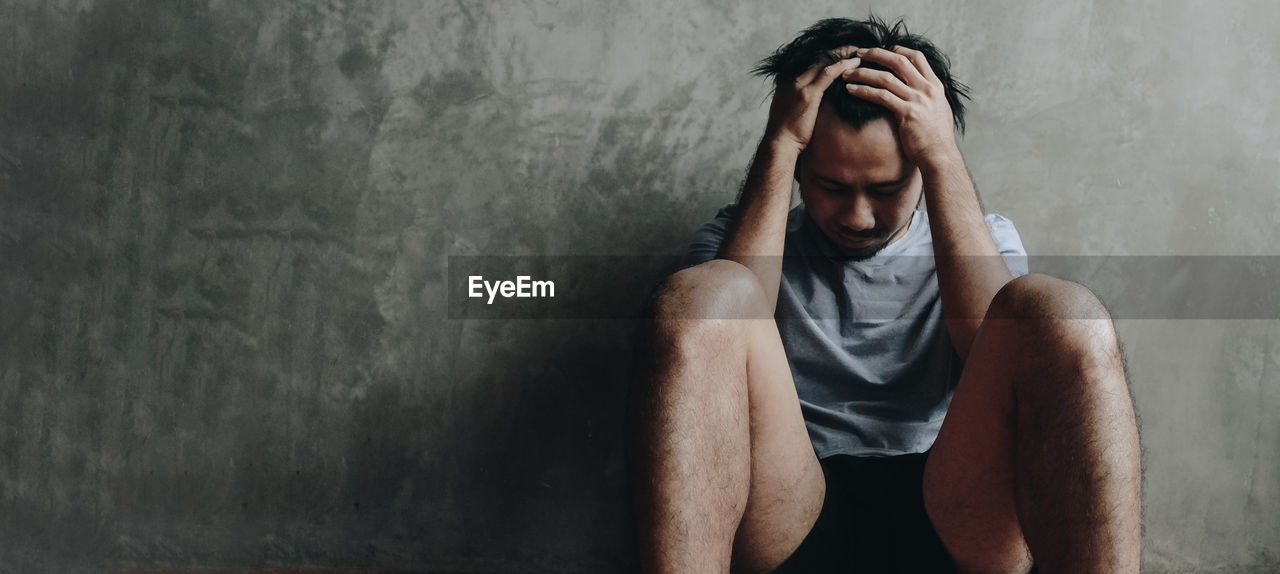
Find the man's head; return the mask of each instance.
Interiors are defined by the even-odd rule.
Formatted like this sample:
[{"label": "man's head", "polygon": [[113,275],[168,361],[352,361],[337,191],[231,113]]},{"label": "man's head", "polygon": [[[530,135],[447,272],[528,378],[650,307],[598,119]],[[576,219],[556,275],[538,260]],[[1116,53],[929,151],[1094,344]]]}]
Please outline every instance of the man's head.
[{"label": "man's head", "polygon": [[[849,94],[844,78],[837,78],[824,93],[812,136],[797,165],[796,176],[809,216],[849,258],[868,258],[904,234],[921,197],[923,181],[918,170],[903,153],[897,140],[897,122],[889,109]],[[819,21],[757,65],[753,73],[773,77],[776,86],[791,83],[810,68],[824,66],[854,55],[844,47],[889,49],[898,46],[921,51],[943,86],[957,130],[964,131],[964,103],[969,89],[951,76],[949,60],[928,39],[908,33],[902,21],[890,26],[873,16],[865,21],[831,19]],[[863,67],[887,71],[885,67],[864,61]]]},{"label": "man's head", "polygon": [[[963,100],[968,99],[969,88],[951,77],[950,60],[928,40],[920,35],[910,34],[901,20],[890,26],[873,15],[864,21],[841,19],[826,19],[818,22],[753,67],[752,74],[773,78],[775,85],[793,82],[808,69],[817,66],[826,66],[839,60],[853,57],[853,53],[839,52],[840,48],[851,46],[862,48],[890,48],[900,46],[920,51],[942,83],[953,115],[956,128],[963,134],[965,106]],[[849,95],[845,87],[847,81],[838,77],[824,93],[824,103],[830,105],[837,117],[859,129],[876,119],[892,119],[892,113],[886,108]],[[888,70],[879,64],[863,63],[869,69]]]}]

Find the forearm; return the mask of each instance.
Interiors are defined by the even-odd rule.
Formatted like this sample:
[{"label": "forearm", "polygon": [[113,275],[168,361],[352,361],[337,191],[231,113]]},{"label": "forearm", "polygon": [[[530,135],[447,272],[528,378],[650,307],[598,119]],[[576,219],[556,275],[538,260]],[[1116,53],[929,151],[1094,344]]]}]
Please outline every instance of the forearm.
[{"label": "forearm", "polygon": [[958,150],[920,163],[935,255],[936,266],[944,313],[953,343],[961,358],[966,358],[974,336],[995,293],[1013,277],[1003,260],[987,226],[974,187]]},{"label": "forearm", "polygon": [[790,204],[795,165],[799,154],[798,147],[779,142],[775,138],[765,137],[758,147],[752,162],[738,202],[738,216],[729,228],[718,252],[718,257],[735,261],[751,269],[755,274],[768,297],[770,308],[775,307],[780,284],[787,219]]}]

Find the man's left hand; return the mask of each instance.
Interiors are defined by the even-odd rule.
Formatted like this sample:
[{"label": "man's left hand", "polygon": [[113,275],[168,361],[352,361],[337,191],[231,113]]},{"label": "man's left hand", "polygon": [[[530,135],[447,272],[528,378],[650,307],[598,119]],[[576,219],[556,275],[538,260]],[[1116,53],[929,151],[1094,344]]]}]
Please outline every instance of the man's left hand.
[{"label": "man's left hand", "polygon": [[953,114],[945,95],[945,89],[921,52],[895,45],[892,51],[880,48],[861,49],[857,51],[863,62],[880,64],[893,72],[858,67],[843,74],[849,94],[883,106],[892,111],[897,121],[898,137],[904,153],[918,165],[952,159],[960,156],[956,145]]}]

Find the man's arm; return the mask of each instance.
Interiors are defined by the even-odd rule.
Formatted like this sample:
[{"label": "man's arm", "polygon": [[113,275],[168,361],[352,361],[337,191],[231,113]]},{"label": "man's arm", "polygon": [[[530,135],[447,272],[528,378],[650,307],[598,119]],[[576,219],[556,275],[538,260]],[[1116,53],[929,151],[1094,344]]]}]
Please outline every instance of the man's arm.
[{"label": "man's arm", "polygon": [[962,359],[967,358],[969,349],[990,303],[999,289],[1012,279],[1012,274],[1001,256],[987,226],[972,183],[961,157],[956,150],[954,157],[930,158],[920,164],[924,185],[924,192],[930,215],[929,219],[940,291],[948,329],[957,352]]},{"label": "man's arm", "polygon": [[754,156],[738,202],[738,216],[730,226],[717,256],[740,263],[753,271],[768,297],[770,309],[775,308],[780,284],[786,228],[796,161],[810,139],[823,94],[836,77],[856,69],[862,60],[855,58],[839,61],[823,68],[813,68],[802,74],[792,85],[778,85],[771,105],[768,126]]},{"label": "man's arm", "polygon": [[851,72],[849,88],[851,94],[885,106],[893,112],[898,123],[899,139],[905,153],[921,171],[925,197],[930,215],[929,219],[944,314],[954,346],[962,359],[967,358],[974,336],[995,293],[1013,277],[1000,254],[986,224],[975,190],[955,141],[953,117],[941,83],[921,52],[896,46],[892,51],[876,48],[857,51],[864,60],[885,65],[891,72],[862,69]]}]

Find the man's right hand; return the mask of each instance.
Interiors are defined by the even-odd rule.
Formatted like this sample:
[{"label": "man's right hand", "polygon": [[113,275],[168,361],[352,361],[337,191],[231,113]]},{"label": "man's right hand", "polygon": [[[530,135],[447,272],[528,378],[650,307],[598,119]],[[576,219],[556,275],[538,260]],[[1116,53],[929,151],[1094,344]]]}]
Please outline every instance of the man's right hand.
[{"label": "man's right hand", "polygon": [[[817,115],[824,93],[836,78],[857,68],[861,63],[861,58],[841,59],[825,67],[814,67],[801,74],[791,85],[777,85],[771,105],[765,139],[777,143],[794,147],[796,152],[803,151],[810,141]],[[850,46],[834,50],[833,53],[849,53],[854,48]]]}]

